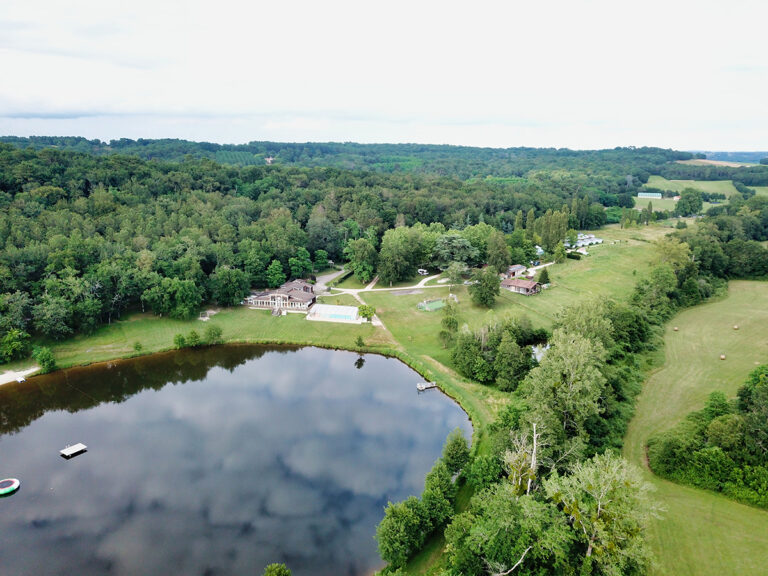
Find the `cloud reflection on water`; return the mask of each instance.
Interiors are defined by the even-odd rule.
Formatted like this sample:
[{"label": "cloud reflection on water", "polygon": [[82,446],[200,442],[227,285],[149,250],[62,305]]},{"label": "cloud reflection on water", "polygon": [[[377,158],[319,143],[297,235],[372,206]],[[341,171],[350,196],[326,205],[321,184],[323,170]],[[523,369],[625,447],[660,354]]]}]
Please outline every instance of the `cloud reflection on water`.
[{"label": "cloud reflection on water", "polygon": [[[225,369],[210,356],[184,384],[144,390],[119,403],[106,403],[75,413],[50,411],[16,434],[0,437],[0,468],[21,478],[24,486],[16,497],[0,502],[0,559],[8,574],[260,574],[265,563],[286,561],[296,574],[363,574],[380,565],[372,535],[386,501],[420,493],[424,476],[439,454],[446,434],[457,425],[470,432],[466,415],[451,401],[438,393],[415,394],[417,375],[398,361],[367,355],[363,367],[355,368],[356,354],[311,349],[267,354],[255,359],[245,351]],[[55,455],[66,442],[88,443],[88,453],[65,463]],[[100,377],[121,391],[100,369],[81,373],[82,389],[97,390]],[[144,367],[121,366],[113,377],[124,383],[147,373]],[[175,382],[184,382],[184,359],[179,367]],[[169,356],[166,362],[179,362],[179,357]]]}]

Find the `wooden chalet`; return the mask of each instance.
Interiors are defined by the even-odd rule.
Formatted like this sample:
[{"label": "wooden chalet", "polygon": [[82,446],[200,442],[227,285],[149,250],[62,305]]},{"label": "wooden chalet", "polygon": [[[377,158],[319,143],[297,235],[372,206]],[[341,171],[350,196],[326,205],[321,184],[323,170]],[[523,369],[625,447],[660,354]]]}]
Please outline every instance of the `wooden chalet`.
[{"label": "wooden chalet", "polygon": [[539,293],[541,289],[541,284],[536,281],[516,278],[509,278],[501,282],[501,287],[515,293],[526,295],[531,295]]}]

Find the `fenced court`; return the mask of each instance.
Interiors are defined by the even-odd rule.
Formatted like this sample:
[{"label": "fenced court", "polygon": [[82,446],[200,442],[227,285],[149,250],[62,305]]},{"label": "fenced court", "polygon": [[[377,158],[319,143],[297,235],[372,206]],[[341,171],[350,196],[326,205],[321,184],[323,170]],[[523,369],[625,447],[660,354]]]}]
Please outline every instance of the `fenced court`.
[{"label": "fenced court", "polygon": [[[436,311],[442,309],[446,304],[446,298],[440,298],[436,299],[425,300],[417,304],[418,310],[429,312]],[[457,302],[457,299],[455,295],[452,294],[448,297]]]}]

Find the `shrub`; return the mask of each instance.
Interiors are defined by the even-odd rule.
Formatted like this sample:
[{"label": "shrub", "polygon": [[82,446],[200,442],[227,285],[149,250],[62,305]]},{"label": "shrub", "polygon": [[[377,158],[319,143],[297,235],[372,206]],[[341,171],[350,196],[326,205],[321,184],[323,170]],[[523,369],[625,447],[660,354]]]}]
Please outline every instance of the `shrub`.
[{"label": "shrub", "polygon": [[37,347],[33,353],[33,357],[39,365],[43,374],[48,373],[56,369],[56,363],[55,358],[51,350],[46,347]]},{"label": "shrub", "polygon": [[209,324],[205,329],[204,334],[204,342],[209,345],[218,344],[222,342],[222,330],[220,326],[214,325]]}]

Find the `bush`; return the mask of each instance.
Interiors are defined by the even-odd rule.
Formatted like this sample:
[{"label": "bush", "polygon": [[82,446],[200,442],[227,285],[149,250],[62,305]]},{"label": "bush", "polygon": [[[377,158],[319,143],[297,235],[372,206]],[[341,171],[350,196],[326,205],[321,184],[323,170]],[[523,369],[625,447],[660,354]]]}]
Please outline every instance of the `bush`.
[{"label": "bush", "polygon": [[46,347],[37,347],[33,353],[33,357],[39,365],[43,374],[51,372],[56,369],[56,363],[55,358],[51,350]]},{"label": "bush", "polygon": [[186,345],[186,339],[183,334],[176,334],[173,340],[175,348],[178,349],[184,348]]},{"label": "bush", "polygon": [[191,330],[186,340],[189,346],[194,348],[201,344],[201,340],[199,334],[195,330]]},{"label": "bush", "polygon": [[209,345],[218,344],[222,342],[222,330],[220,326],[214,325],[209,324],[205,329],[204,334],[204,342]]}]

